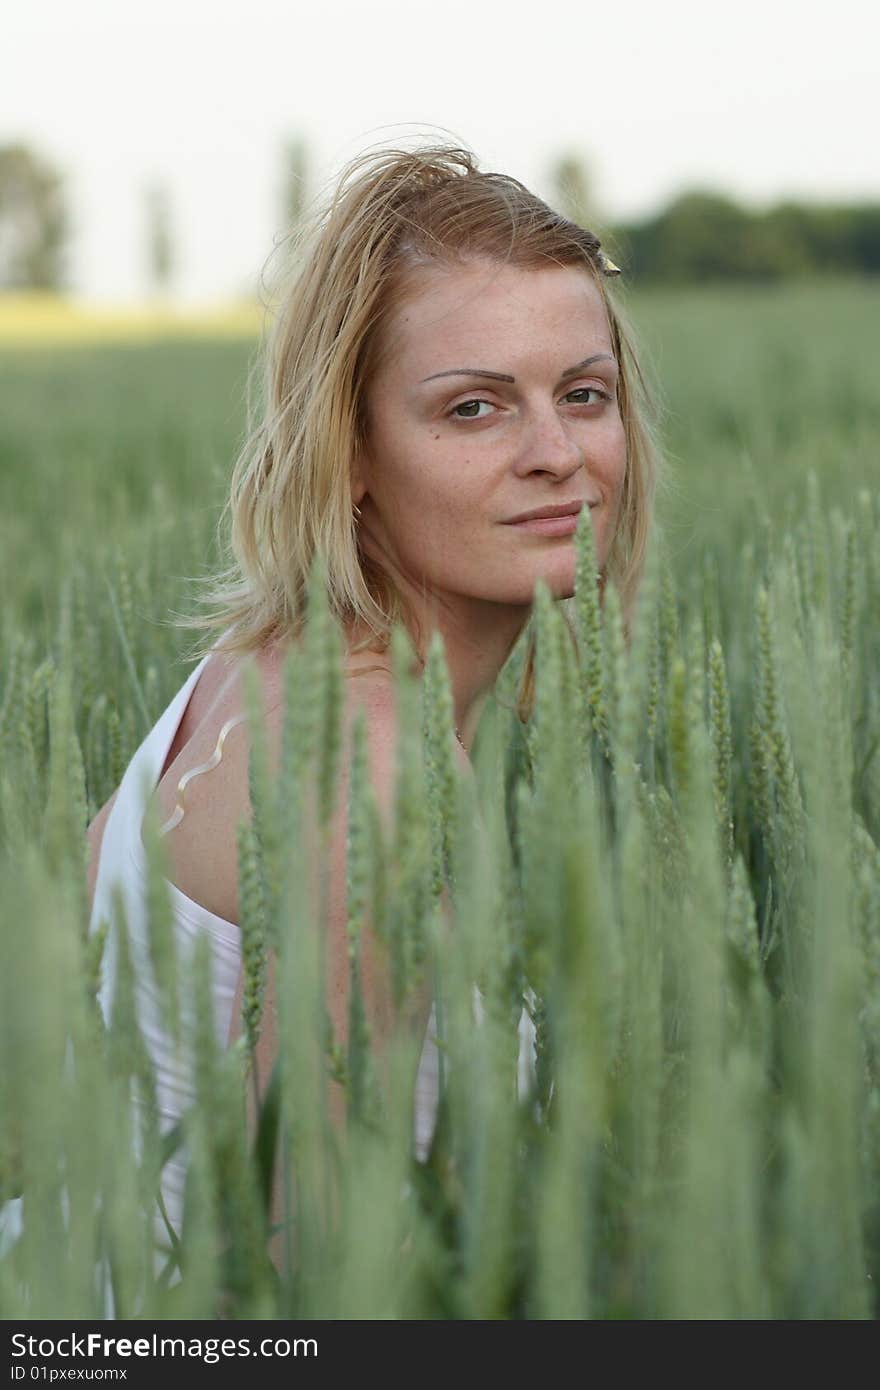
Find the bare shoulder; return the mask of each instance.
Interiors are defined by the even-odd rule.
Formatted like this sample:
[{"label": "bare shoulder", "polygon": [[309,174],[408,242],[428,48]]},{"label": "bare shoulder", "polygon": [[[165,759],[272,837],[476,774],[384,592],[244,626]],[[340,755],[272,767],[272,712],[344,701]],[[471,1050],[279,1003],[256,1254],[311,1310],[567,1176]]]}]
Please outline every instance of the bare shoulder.
[{"label": "bare shoulder", "polygon": [[353,749],[354,727],[359,714],[363,713],[368,763],[372,782],[382,810],[388,815],[392,803],[397,762],[398,718],[393,681],[387,672],[372,672],[345,677],[345,700],[343,712],[342,786],[340,790],[347,793]]}]

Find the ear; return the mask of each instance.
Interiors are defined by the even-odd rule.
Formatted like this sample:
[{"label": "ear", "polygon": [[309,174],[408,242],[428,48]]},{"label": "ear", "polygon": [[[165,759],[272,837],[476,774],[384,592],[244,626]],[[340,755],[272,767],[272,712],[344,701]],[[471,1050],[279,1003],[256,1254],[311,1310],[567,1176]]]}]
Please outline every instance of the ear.
[{"label": "ear", "polygon": [[353,504],[358,507],[367,491],[367,460],[363,451],[358,451],[352,459],[351,470],[351,493]]}]

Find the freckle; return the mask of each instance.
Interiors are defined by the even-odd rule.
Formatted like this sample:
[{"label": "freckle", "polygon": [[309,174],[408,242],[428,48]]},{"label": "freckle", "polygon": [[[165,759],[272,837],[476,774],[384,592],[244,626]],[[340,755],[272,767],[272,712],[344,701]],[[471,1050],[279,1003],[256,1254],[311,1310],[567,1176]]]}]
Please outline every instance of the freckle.
[{"label": "freckle", "polygon": [[436,434],[432,437],[436,440],[439,439],[439,432],[438,434]]}]

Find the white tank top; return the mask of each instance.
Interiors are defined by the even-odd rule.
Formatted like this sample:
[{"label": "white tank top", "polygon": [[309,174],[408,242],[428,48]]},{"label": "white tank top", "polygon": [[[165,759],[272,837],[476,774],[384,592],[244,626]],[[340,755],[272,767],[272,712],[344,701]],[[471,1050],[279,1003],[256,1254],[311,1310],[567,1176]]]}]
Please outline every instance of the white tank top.
[{"label": "white tank top", "polygon": [[[106,1023],[112,1016],[117,944],[112,893],[117,884],[123,895],[130,942],[138,1024],[154,1068],[161,1134],[169,1132],[196,1098],[193,1068],[186,1046],[176,1055],[155,1003],[148,943],[146,903],[146,853],[140,834],[146,807],[158,783],[164,763],[197,682],[211,653],[197,664],[133,756],[125,772],[104,829],[89,926],[90,934],[105,917],[110,924],[104,951],[98,1000]],[[214,1016],[218,1046],[226,1048],[241,962],[239,928],[186,896],[177,886],[167,880],[179,962],[188,962],[198,934],[206,934],[211,946]],[[414,1151],[419,1160],[426,1158],[436,1121],[438,1094],[438,1060],[435,1013],[432,1005],[421,1054],[414,1097]],[[180,1148],[162,1169],[161,1192],[171,1225],[180,1235],[187,1156]],[[519,1094],[524,1095],[534,1074],[534,1028],[524,1007],[520,1021]],[[0,1253],[21,1231],[20,1199],[12,1199],[0,1213]],[[154,1222],[157,1246],[156,1272],[162,1269],[170,1244],[165,1224],[157,1205]],[[181,1012],[185,1037],[192,1018],[185,1004]],[[480,992],[474,987],[476,1022],[482,1017]]]},{"label": "white tank top", "polygon": [[[99,1002],[106,1022],[111,1018],[116,966],[116,924],[114,920],[112,893],[116,883],[123,892],[132,958],[138,1023],[154,1067],[162,1134],[171,1129],[196,1098],[192,1063],[185,1053],[175,1058],[173,1043],[163,1025],[154,996],[149,955],[145,894],[147,865],[141,830],[145,811],[198,680],[208,660],[208,655],[195,667],[132,758],[124,775],[104,830],[89,928],[91,933],[105,916],[111,924],[103,958]],[[205,933],[211,945],[214,1016],[217,1042],[222,1049],[227,1046],[241,962],[239,927],[187,897],[177,886],[167,880],[179,961],[188,963],[197,937]],[[435,1021],[432,1007],[416,1080],[414,1150],[421,1160],[426,1156],[436,1120],[438,1055],[434,1040]],[[169,1219],[179,1235],[186,1168],[186,1153],[180,1150],[163,1167],[162,1193]],[[159,1211],[155,1230],[161,1246],[168,1248],[168,1236]],[[184,1008],[182,1015],[186,1029],[191,1021]]]}]

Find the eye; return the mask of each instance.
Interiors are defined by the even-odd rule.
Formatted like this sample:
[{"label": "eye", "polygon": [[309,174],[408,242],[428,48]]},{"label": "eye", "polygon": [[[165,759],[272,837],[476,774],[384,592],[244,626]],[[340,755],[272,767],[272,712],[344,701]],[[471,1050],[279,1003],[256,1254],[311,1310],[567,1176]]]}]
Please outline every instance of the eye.
[{"label": "eye", "polygon": [[482,399],[471,399],[457,404],[449,412],[450,416],[457,419],[472,419],[485,418],[474,414],[463,416],[456,415],[455,412],[469,406],[485,404],[488,405],[491,403]]},{"label": "eye", "polygon": [[[493,404],[482,398],[472,398],[454,405],[448,413],[451,418],[462,420],[475,420],[487,417],[473,413],[466,415],[459,415],[455,413],[470,406],[489,405]],[[612,399],[610,393],[594,387],[586,387],[582,388],[576,388],[567,393],[567,398],[583,394],[591,394],[606,402]],[[588,401],[584,402],[575,402],[576,404],[591,405],[599,404],[597,401]]]},{"label": "eye", "polygon": [[[603,401],[610,401],[612,398],[611,394],[598,388],[590,387],[576,388],[567,394],[571,396],[586,393],[599,397]],[[594,404],[597,402],[584,402],[584,404]]]}]

